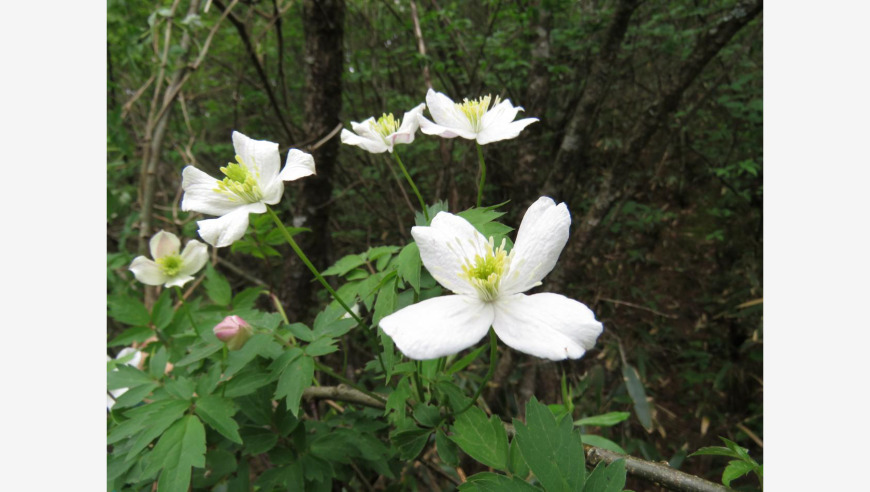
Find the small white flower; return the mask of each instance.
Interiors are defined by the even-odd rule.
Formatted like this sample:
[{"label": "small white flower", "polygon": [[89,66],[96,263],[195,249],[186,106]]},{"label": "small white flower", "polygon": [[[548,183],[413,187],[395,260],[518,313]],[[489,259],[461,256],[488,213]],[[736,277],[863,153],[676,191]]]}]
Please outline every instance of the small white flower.
[{"label": "small white flower", "polygon": [[144,256],[139,256],[134,259],[129,267],[137,280],[147,285],[165,285],[166,287],[181,286],[194,279],[193,275],[203,267],[208,259],[207,245],[195,240],[188,241],[180,255],[180,241],[178,237],[171,233],[161,230],[150,239],[150,250],[153,260],[149,259]]},{"label": "small white flower", "polygon": [[392,113],[386,114],[375,120],[373,116],[360,123],[351,122],[353,132],[343,129],[341,133],[341,141],[345,144],[357,146],[371,153],[382,153],[388,151],[392,153],[395,144],[410,144],[414,140],[419,124],[418,117],[422,112],[426,105],[422,103],[404,114],[402,120],[396,120]]},{"label": "small white flower", "polygon": [[[130,347],[128,347],[121,350],[115,359],[118,360],[133,354],[133,357],[124,364],[128,365],[138,367],[142,360],[143,356],[142,352]],[[109,394],[107,396],[107,410],[111,410],[115,403],[116,399],[128,391],[128,388],[120,388],[113,390],[109,390]],[[107,361],[113,360],[107,354]]]},{"label": "small white flower", "polygon": [[430,135],[438,135],[445,138],[460,137],[477,141],[481,145],[517,137],[522,130],[531,123],[538,121],[538,118],[527,118],[515,121],[513,120],[523,108],[513,106],[509,100],[501,101],[497,95],[490,108],[491,96],[487,95],[476,100],[465,99],[462,103],[456,103],[445,95],[429,89],[426,98],[426,103],[430,113],[435,121],[434,123],[423,116],[419,116],[421,132]]},{"label": "small white flower", "polygon": [[233,132],[232,137],[237,161],[219,169],[226,177],[220,181],[192,166],[184,167],[182,186],[185,192],[182,202],[182,210],[199,212],[220,218],[197,221],[200,236],[208,243],[216,247],[226,247],[243,236],[249,224],[249,213],[264,213],[267,205],[278,203],[284,191],[283,181],[292,181],[315,173],[315,164],[311,155],[296,149],[289,150],[285,167],[279,173],[280,163],[278,144],[272,142],[253,140],[238,132]]},{"label": "small white flower", "polygon": [[515,247],[507,254],[504,242],[497,247],[464,219],[441,211],[428,226],[412,227],[412,234],[419,248],[423,263],[438,283],[457,294],[434,298],[409,306],[382,319],[379,324],[405,355],[413,359],[430,359],[453,354],[473,345],[486,335],[490,326],[504,343],[519,351],[549,360],[577,359],[593,346],[603,327],[587,306],[559,294],[547,293],[528,295],[522,293],[536,286],[553,269],[569,235],[570,215],[564,203],[557,205],[549,197],[540,197],[526,212],[517,235]]}]

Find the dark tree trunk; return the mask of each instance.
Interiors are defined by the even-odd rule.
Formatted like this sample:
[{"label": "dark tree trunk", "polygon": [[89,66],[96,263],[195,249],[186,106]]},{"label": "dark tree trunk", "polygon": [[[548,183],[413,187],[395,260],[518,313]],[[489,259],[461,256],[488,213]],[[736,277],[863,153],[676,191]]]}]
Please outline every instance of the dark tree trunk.
[{"label": "dark tree trunk", "polygon": [[[305,121],[303,129],[305,141],[318,142],[331,133],[340,122],[343,58],[343,27],[345,11],[344,0],[305,0],[303,4],[303,22],[305,38]],[[332,179],[340,143],[339,138],[329,138],[311,151],[315,160],[317,175],[307,178],[301,182],[302,189],[296,215],[305,217],[304,226],[311,228],[313,232],[297,235],[297,240],[314,265],[320,269],[325,269],[331,260],[331,248],[329,220],[330,207],[328,203],[333,189]],[[296,261],[295,273],[290,279],[289,314],[295,318],[303,316],[311,298],[314,285],[309,272]]]}]

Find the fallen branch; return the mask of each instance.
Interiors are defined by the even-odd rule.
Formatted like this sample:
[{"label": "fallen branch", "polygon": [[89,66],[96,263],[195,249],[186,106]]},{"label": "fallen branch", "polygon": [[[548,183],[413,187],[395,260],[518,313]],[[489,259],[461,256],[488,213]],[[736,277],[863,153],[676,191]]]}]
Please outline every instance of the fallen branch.
[{"label": "fallen branch", "polygon": [[620,459],[624,459],[627,474],[651,482],[658,484],[670,490],[681,492],[725,492],[732,490],[723,486],[672,468],[666,465],[647,461],[600,448],[588,446],[586,450],[586,462],[588,466],[594,466],[602,462],[608,465]]}]

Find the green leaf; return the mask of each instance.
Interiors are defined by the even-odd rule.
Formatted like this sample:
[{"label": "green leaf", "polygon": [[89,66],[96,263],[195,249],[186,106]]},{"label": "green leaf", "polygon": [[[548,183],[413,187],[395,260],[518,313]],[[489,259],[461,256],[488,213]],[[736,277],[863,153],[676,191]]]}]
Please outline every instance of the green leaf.
[{"label": "green leaf", "polygon": [[222,392],[222,396],[229,398],[234,398],[247,395],[253,392],[269,383],[271,379],[270,374],[259,371],[242,371],[224,384],[226,385]]},{"label": "green leaf", "polygon": [[377,325],[382,318],[392,313],[396,310],[397,300],[397,278],[392,278],[383,285],[378,293],[373,316],[373,325]]},{"label": "green leaf", "polygon": [[752,464],[746,461],[740,460],[731,460],[723,472],[722,478],[722,482],[726,487],[730,487],[730,482],[751,472],[754,468]]},{"label": "green leaf", "polygon": [[150,319],[151,323],[159,330],[163,330],[171,323],[174,313],[171,297],[171,289],[164,289],[152,308]]},{"label": "green leaf", "polygon": [[137,369],[127,365],[116,366],[116,370],[108,371],[107,376],[107,389],[112,390],[122,388],[132,388],[139,385],[152,383],[153,379],[147,374]]},{"label": "green leaf", "polygon": [[321,338],[304,347],[304,352],[308,355],[312,357],[320,356],[334,352],[339,349],[334,345],[338,340],[331,338]]},{"label": "green leaf", "polygon": [[391,439],[393,443],[399,451],[399,458],[403,460],[412,460],[417,457],[427,443],[432,430],[430,429],[424,429],[412,427],[401,430],[397,430],[391,433]]},{"label": "green leaf", "polygon": [[530,470],[522,455],[517,442],[514,438],[510,444],[509,459],[509,469],[512,474],[521,478],[526,478],[530,474]]},{"label": "green leaf", "polygon": [[175,423],[164,433],[149,456],[149,461],[143,473],[147,476],[162,468],[158,486],[159,492],[186,492],[189,488],[191,477],[191,467],[204,467],[206,447],[204,426],[196,416],[188,415]]},{"label": "green leaf", "polygon": [[468,481],[459,486],[458,490],[462,492],[539,492],[539,489],[516,477],[509,477],[502,475],[488,472],[484,472],[468,477]]},{"label": "green leaf", "polygon": [[490,346],[485,344],[476,349],[463,357],[450,366],[446,374],[451,375],[465,368],[472,362],[485,350]]},{"label": "green leaf", "polygon": [[615,452],[621,454],[628,454],[625,450],[616,443],[606,438],[600,436],[583,434],[581,437],[583,444],[597,447]]},{"label": "green leaf", "polygon": [[266,290],[261,287],[249,287],[233,297],[232,302],[232,306],[234,310],[253,309],[256,299]]},{"label": "green leaf", "polygon": [[151,317],[150,314],[141,301],[125,296],[113,296],[108,298],[109,316],[121,323],[137,326],[148,326]]},{"label": "green leaf", "polygon": [[309,387],[312,383],[314,372],[314,362],[313,358],[303,355],[294,359],[281,374],[279,378],[275,395],[275,399],[280,399],[286,397],[286,403],[288,410],[292,413],[294,417],[298,417],[299,406],[304,389]]},{"label": "green leaf", "polygon": [[[152,412],[142,414],[135,417],[142,431],[136,438],[130,448],[127,459],[134,458],[140,451],[144,449],[156,438],[162,434],[174,423],[179,420],[190,407],[189,402],[181,400],[166,400],[153,403],[145,406],[157,405],[164,402],[167,404],[161,405]],[[127,413],[129,416],[132,412]]]},{"label": "green leaf", "polygon": [[414,410],[414,417],[417,421],[417,422],[426,427],[433,427],[437,426],[441,419],[440,412],[436,406],[423,403],[418,403]]},{"label": "green leaf", "polygon": [[232,299],[232,295],[230,285],[228,281],[209,264],[206,271],[206,277],[204,283],[208,297],[216,304],[220,306],[228,306]]},{"label": "green leaf", "polygon": [[294,323],[287,326],[292,335],[301,340],[306,342],[310,342],[314,340],[315,336],[312,330],[305,325],[301,323]]},{"label": "green leaf", "polygon": [[232,376],[242,369],[264,351],[267,345],[274,343],[272,336],[262,333],[257,333],[247,341],[241,349],[230,352],[227,358],[227,367],[224,373],[224,379],[228,378]]},{"label": "green leaf", "polygon": [[246,427],[241,429],[241,435],[244,442],[243,455],[258,455],[267,452],[275,446],[278,440],[279,435],[271,429],[259,427]]},{"label": "green leaf", "polygon": [[612,426],[628,419],[632,415],[628,412],[612,412],[604,414],[582,418],[573,422],[575,426],[585,425],[586,426]]},{"label": "green leaf", "polygon": [[455,443],[446,436],[441,429],[437,429],[436,434],[436,446],[438,455],[445,464],[454,467],[459,465],[458,453],[458,449]]},{"label": "green leaf", "polygon": [[154,383],[144,384],[130,389],[115,399],[113,410],[132,407],[139,403],[155,389],[160,385],[155,382]]},{"label": "green leaf", "polygon": [[701,455],[717,455],[726,456],[734,458],[739,458],[738,454],[732,450],[724,447],[704,447],[699,449],[695,452],[689,455],[691,457]]},{"label": "green leaf", "polygon": [[165,372],[166,364],[169,359],[169,354],[164,346],[160,346],[149,358],[149,374],[156,379],[162,378]]},{"label": "green leaf", "polygon": [[625,459],[618,459],[607,467],[603,462],[599,463],[593,471],[587,478],[584,492],[622,492],[626,480]]},{"label": "green leaf", "polygon": [[420,279],[422,262],[417,244],[413,242],[405,246],[397,257],[398,271],[398,275],[406,282],[411,285],[415,292],[420,292]]},{"label": "green leaf", "polygon": [[[133,436],[143,430],[149,431],[156,427],[162,427],[149,439],[145,443],[140,450],[176,420],[181,417],[189,407],[189,402],[177,400],[161,400],[126,411],[124,415],[129,419],[113,427],[109,432],[107,438],[107,444],[113,444]],[[135,455],[139,450],[134,450],[129,456]]]},{"label": "green leaf", "polygon": [[623,378],[625,382],[628,393],[634,403],[634,410],[639,420],[647,431],[651,432],[653,429],[651,412],[644,387],[635,368],[628,364],[623,364]]},{"label": "green leaf", "polygon": [[242,440],[238,432],[238,423],[232,418],[236,411],[235,406],[231,400],[227,400],[218,396],[211,395],[201,397],[196,400],[196,404],[195,413],[201,417],[203,421],[227,438],[236,443],[242,444]]},{"label": "green leaf", "polygon": [[515,419],[516,438],[525,461],[547,491],[552,492],[583,490],[585,476],[584,455],[579,436],[573,432],[573,422],[568,418],[564,418],[558,423],[548,408],[533,397],[526,405],[526,424]]},{"label": "green leaf", "polygon": [[183,367],[203,359],[222,349],[224,344],[220,342],[210,342],[212,343],[203,342],[193,347],[190,353],[174,364],[175,367]]},{"label": "green leaf", "polygon": [[343,257],[333,265],[321,273],[323,276],[336,275],[342,276],[357,267],[364,264],[366,260],[365,256],[360,254],[354,254]]},{"label": "green leaf", "polygon": [[165,383],[164,387],[169,394],[183,400],[190,400],[195,390],[195,383],[191,380],[182,376],[180,376],[175,379],[170,380]]},{"label": "green leaf", "polygon": [[108,347],[119,346],[121,345],[126,346],[130,345],[134,342],[142,342],[151,337],[154,336],[154,332],[149,326],[137,326],[125,330],[119,335],[107,344]]},{"label": "green leaf", "polygon": [[492,416],[488,421],[484,412],[476,406],[472,406],[466,411],[459,415],[453,425],[453,435],[449,436],[463,451],[476,460],[490,467],[505,471],[508,463],[508,442],[502,421],[496,416]]}]

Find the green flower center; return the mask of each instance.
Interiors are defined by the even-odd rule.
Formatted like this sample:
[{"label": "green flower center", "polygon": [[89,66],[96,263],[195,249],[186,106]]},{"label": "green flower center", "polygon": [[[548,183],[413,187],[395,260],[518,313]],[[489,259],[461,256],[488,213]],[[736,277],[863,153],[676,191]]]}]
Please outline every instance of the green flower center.
[{"label": "green flower center", "polygon": [[[455,103],[456,108],[466,116],[470,123],[473,131],[480,132],[483,115],[490,109],[491,95],[487,95],[474,100],[470,100],[465,98],[463,103]],[[500,97],[496,96],[492,105],[494,107],[500,103]]]},{"label": "green flower center", "polygon": [[388,114],[384,113],[376,122],[371,122],[371,126],[373,131],[381,136],[386,141],[387,137],[398,130],[400,126],[401,120],[394,118],[392,113]]},{"label": "green flower center", "polygon": [[463,271],[460,275],[471,283],[479,293],[481,299],[487,302],[493,301],[498,298],[500,280],[508,273],[510,266],[510,256],[505,250],[505,239],[498,248],[494,248],[493,238],[491,236],[486,246],[486,251],[484,255],[475,255],[474,261],[467,261],[467,264],[462,266]]},{"label": "green flower center", "polygon": [[217,183],[217,187],[214,191],[226,194],[234,201],[241,201],[247,203],[255,203],[261,201],[262,197],[262,193],[259,186],[259,176],[252,174],[239,155],[235,155],[236,163],[230,163],[225,167],[221,167],[220,171],[227,177]]},{"label": "green flower center", "polygon": [[176,276],[179,272],[183,263],[181,256],[177,254],[158,258],[155,260],[165,274],[170,277]]}]

